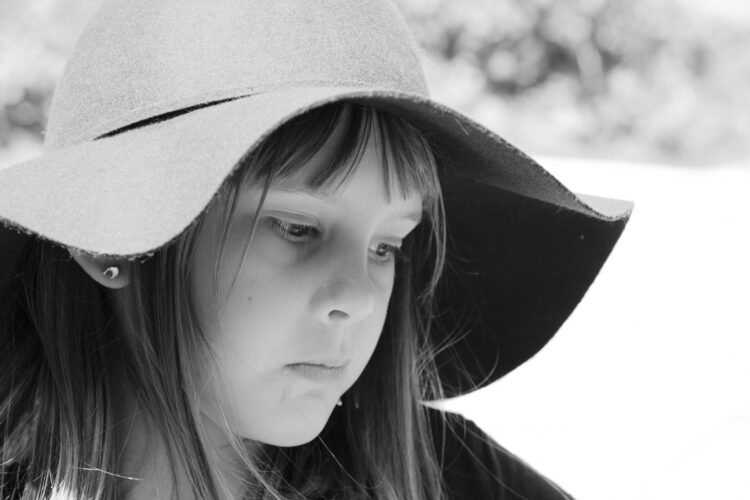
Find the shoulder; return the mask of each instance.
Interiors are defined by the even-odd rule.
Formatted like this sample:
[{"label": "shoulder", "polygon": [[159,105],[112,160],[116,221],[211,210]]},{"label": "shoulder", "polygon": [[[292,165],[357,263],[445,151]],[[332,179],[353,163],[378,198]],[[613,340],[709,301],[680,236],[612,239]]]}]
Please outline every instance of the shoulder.
[{"label": "shoulder", "polygon": [[430,409],[429,413],[433,436],[438,456],[441,460],[445,487],[449,499],[477,498],[503,500],[573,500],[572,496],[497,443],[485,433],[473,422],[459,415]]}]

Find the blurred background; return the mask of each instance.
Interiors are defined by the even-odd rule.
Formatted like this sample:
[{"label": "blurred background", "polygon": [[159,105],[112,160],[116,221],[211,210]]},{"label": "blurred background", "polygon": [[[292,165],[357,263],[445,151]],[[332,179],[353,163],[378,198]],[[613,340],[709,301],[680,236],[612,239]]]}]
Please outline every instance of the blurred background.
[{"label": "blurred background", "polygon": [[[396,0],[424,50],[424,65],[434,97],[476,119],[534,157],[574,191],[631,200],[637,204],[630,225],[584,301],[551,343],[527,364],[490,387],[444,405],[475,420],[497,440],[581,499],[750,499],[750,227],[750,105],[750,1],[741,0]],[[0,169],[39,154],[52,92],[76,39],[101,0],[0,0]]]}]

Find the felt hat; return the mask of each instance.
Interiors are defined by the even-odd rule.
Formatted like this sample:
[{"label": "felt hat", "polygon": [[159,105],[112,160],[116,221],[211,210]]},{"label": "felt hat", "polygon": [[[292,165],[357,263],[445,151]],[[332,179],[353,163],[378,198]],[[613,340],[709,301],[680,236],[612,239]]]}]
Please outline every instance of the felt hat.
[{"label": "felt hat", "polygon": [[84,31],[56,89],[46,133],[44,156],[0,170],[0,252],[6,253],[0,279],[9,274],[20,242],[31,235],[101,256],[134,258],[147,256],[175,239],[201,214],[228,177],[259,143],[282,124],[313,108],[338,101],[359,102],[402,116],[418,127],[439,151],[449,241],[448,266],[440,287],[438,309],[443,331],[464,331],[462,337],[447,339],[435,332],[434,344],[445,347],[436,361],[448,396],[462,394],[492,382],[527,360],[547,343],[581,299],[615,244],[630,214],[631,203],[575,195],[526,155],[467,117],[429,99],[416,44],[393,4],[379,0],[158,0],[107,0]]}]

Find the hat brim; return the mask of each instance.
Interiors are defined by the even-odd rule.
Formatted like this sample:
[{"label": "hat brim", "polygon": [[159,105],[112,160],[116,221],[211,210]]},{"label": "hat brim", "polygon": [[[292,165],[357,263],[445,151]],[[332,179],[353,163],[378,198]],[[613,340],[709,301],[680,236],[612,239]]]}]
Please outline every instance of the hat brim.
[{"label": "hat brim", "polygon": [[206,208],[224,182],[247,155],[280,125],[315,107],[343,100],[361,101],[409,119],[436,145],[445,168],[441,181],[445,199],[450,255],[438,308],[444,328],[455,333],[457,324],[474,327],[465,340],[448,341],[441,333],[435,340],[441,346],[452,344],[439,353],[438,363],[448,396],[464,393],[493,381],[528,359],[551,338],[585,293],[623,229],[633,205],[604,199],[607,210],[592,208],[592,201],[576,196],[530,158],[494,134],[457,112],[421,96],[361,87],[312,87],[283,89],[205,105],[185,113],[82,144],[52,151],[42,157],[0,171],[0,222],[19,231],[97,255],[135,258],[153,253],[179,236]]}]

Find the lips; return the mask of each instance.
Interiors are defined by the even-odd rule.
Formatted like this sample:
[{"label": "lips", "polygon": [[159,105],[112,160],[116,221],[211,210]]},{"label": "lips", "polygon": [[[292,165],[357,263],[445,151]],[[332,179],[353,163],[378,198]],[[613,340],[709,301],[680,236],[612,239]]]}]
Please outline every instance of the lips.
[{"label": "lips", "polygon": [[334,369],[343,368],[347,366],[351,361],[350,359],[334,359],[320,359],[303,361],[290,364],[286,366],[308,365]]},{"label": "lips", "polygon": [[340,360],[329,359],[325,360],[316,360],[287,364],[286,368],[293,374],[315,382],[325,383],[336,382],[342,378],[348,365],[351,360]]}]

